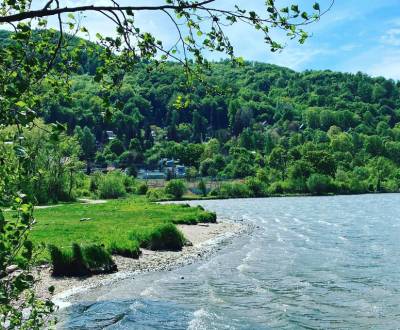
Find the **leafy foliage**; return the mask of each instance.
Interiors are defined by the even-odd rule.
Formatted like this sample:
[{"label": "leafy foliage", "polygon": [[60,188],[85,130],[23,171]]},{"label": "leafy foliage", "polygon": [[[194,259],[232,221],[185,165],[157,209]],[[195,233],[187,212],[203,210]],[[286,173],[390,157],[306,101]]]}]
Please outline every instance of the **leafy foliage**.
[{"label": "leafy foliage", "polygon": [[172,195],[174,198],[178,199],[182,198],[182,197],[186,190],[187,189],[185,184],[183,180],[179,180],[175,179],[176,180],[172,180],[167,183],[165,189],[166,194]]},{"label": "leafy foliage", "polygon": [[125,181],[124,174],[117,171],[115,171],[101,177],[98,188],[99,197],[107,199],[110,199],[122,197],[126,194],[126,189],[124,183]]},{"label": "leafy foliage", "polygon": [[[36,329],[53,322],[47,316],[55,310],[54,304],[49,300],[42,300],[37,298],[34,290],[34,286],[37,280],[33,275],[32,268],[37,256],[33,243],[28,237],[30,231],[34,222],[32,205],[25,203],[22,196],[15,199],[13,207],[14,215],[11,219],[6,219],[3,212],[0,209],[0,327],[8,329]],[[48,288],[52,293],[54,288]]]}]

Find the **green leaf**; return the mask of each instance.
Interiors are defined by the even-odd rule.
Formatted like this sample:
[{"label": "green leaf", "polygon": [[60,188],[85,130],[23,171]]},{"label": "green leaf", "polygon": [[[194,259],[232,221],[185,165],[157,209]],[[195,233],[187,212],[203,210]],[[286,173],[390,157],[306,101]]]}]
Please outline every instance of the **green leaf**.
[{"label": "green leaf", "polygon": [[19,107],[26,107],[27,105],[25,102],[20,100],[21,101],[16,102],[15,104]]}]

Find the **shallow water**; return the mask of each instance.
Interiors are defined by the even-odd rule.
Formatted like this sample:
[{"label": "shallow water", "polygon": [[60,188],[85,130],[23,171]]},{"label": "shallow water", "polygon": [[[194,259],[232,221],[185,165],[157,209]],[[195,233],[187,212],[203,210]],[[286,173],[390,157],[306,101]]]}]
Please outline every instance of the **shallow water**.
[{"label": "shallow water", "polygon": [[141,275],[118,282],[109,287],[93,290],[80,297],[72,306],[62,312],[60,326],[67,329],[294,329],[302,328],[373,329],[395,329],[400,327],[400,194],[350,196],[249,199],[194,202],[217,212],[219,216],[256,225],[255,230],[219,247],[220,251],[208,259],[173,271]]}]

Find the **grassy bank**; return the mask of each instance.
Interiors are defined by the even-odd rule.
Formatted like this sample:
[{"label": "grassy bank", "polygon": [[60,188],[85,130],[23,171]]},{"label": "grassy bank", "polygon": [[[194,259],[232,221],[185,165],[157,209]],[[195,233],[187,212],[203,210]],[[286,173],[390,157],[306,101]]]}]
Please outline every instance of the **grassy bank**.
[{"label": "grassy bank", "polygon": [[[65,271],[60,271],[57,275],[69,274],[67,269],[76,268],[77,264],[82,270],[77,273],[88,274],[93,268],[98,272],[103,267],[97,263],[98,259],[106,260],[107,269],[111,269],[109,260],[104,254],[138,258],[141,247],[156,250],[180,250],[185,243],[185,238],[174,224],[195,224],[199,222],[216,222],[215,214],[205,211],[199,207],[190,207],[186,205],[161,205],[148,202],[145,198],[136,197],[122,200],[113,200],[103,204],[71,204],[50,208],[36,209],[35,214],[37,222],[31,234],[34,243],[44,243],[47,247],[39,257],[44,261],[52,261],[53,265],[57,265],[58,270],[65,268]],[[77,246],[81,248],[80,252]]]}]

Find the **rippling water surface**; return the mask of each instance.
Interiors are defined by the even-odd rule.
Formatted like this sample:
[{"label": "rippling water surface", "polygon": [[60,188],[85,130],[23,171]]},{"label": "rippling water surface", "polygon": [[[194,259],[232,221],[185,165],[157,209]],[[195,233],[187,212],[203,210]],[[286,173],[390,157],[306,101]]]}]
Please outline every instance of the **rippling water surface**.
[{"label": "rippling water surface", "polygon": [[367,329],[395,329],[400,327],[400,194],[373,195],[225,200],[200,202],[203,206],[232,221],[243,221],[257,226],[251,234],[246,234],[221,247],[219,252],[207,260],[168,272],[141,275],[86,294],[64,312],[62,326],[68,329],[286,329],[308,328]]}]

